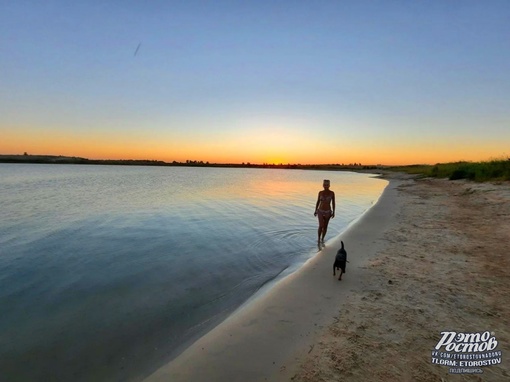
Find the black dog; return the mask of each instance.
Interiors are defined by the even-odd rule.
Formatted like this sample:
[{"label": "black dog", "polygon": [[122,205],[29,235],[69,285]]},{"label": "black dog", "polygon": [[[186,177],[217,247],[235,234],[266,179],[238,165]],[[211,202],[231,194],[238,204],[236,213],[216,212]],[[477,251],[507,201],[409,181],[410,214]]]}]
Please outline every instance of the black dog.
[{"label": "black dog", "polygon": [[341,243],[341,247],[337,252],[333,266],[333,275],[336,276],[335,269],[340,269],[340,273],[339,280],[341,280],[343,272],[344,273],[346,273],[346,267],[347,257],[347,253],[345,249],[344,248],[344,244],[342,240]]}]

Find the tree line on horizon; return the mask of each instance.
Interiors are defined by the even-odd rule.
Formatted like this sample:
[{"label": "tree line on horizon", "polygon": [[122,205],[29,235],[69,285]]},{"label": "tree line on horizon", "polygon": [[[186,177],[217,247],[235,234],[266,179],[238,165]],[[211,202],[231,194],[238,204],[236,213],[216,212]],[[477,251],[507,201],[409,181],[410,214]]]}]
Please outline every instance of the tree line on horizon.
[{"label": "tree line on horizon", "polygon": [[269,163],[255,164],[250,162],[234,163],[210,163],[209,161],[195,160],[188,159],[184,162],[175,161],[167,162],[158,160],[142,159],[108,159],[104,160],[83,158],[84,157],[76,157],[48,155],[31,155],[26,152],[22,155],[0,155],[0,162],[5,163],[38,163],[61,164],[97,164],[120,165],[141,165],[164,166],[186,166],[243,167],[283,168],[342,168],[357,168],[370,169],[377,168],[377,166],[364,165],[360,163],[352,163],[346,164],[342,163],[322,164],[295,164],[287,163],[273,164]]}]

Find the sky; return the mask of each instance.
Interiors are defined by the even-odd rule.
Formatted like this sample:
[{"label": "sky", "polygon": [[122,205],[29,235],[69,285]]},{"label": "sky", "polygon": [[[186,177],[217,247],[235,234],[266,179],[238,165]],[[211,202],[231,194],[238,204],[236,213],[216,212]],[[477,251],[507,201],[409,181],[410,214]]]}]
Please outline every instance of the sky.
[{"label": "sky", "polygon": [[298,163],[429,164],[462,160],[477,161],[510,157],[510,1],[433,0],[429,1],[384,0],[236,1],[89,0],[85,2],[0,0],[0,154],[38,154],[76,156],[94,159],[146,159],[170,161],[194,160],[215,163]]}]

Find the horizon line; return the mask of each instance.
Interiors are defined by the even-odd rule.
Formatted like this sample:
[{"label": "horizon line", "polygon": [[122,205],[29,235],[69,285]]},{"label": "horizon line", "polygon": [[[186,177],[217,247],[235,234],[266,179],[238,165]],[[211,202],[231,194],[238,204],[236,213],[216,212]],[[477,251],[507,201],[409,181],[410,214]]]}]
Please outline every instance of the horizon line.
[{"label": "horizon line", "polygon": [[245,167],[254,166],[327,166],[350,167],[382,167],[431,165],[426,163],[403,165],[376,163],[378,164],[363,164],[362,162],[342,163],[337,162],[335,163],[295,163],[288,162],[270,163],[266,162],[258,163],[248,161],[244,162],[215,162],[199,160],[193,160],[179,161],[175,160],[171,161],[166,161],[158,159],[99,159],[76,156],[48,154],[31,154],[26,153],[22,154],[0,154],[0,160],[4,159],[14,159],[12,160],[27,158],[56,158],[80,160],[95,162],[146,162],[159,163],[163,165],[201,165],[205,166],[212,165],[218,165],[247,166]]},{"label": "horizon line", "polygon": [[[91,164],[101,164],[97,162],[133,162],[146,163],[156,165],[166,165],[170,166],[175,165],[208,166],[231,166],[258,167],[303,166],[301,167],[322,166],[349,167],[365,167],[369,168],[386,167],[424,166],[432,166],[440,164],[453,163],[480,163],[501,160],[510,160],[510,157],[493,158],[483,161],[478,161],[460,160],[449,162],[423,163],[401,164],[386,164],[382,163],[372,164],[363,164],[362,162],[342,163],[293,163],[287,162],[271,163],[265,162],[261,163],[243,162],[215,162],[199,160],[193,160],[179,161],[175,160],[171,161],[167,161],[156,159],[93,159],[84,157],[64,155],[44,154],[29,154],[26,152],[23,154],[0,154],[0,162],[5,163],[12,161],[19,163],[27,161],[31,158],[34,160],[49,159],[62,159],[62,165],[64,160],[75,160],[79,161],[96,162]],[[59,163],[57,161],[47,163]]]}]

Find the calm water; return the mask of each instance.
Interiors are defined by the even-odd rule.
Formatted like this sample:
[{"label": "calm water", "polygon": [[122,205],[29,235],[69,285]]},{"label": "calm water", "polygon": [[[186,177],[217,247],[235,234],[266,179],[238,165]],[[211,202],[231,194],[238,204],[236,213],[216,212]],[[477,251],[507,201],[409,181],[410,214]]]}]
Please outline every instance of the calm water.
[{"label": "calm water", "polygon": [[301,264],[316,253],[317,220],[313,215],[317,194],[324,178],[331,179],[331,189],[337,194],[337,217],[330,222],[328,237],[336,236],[376,201],[387,183],[364,174],[312,171],[261,169],[240,169],[0,164],[0,371],[2,380],[114,381],[137,380],[178,353],[191,341],[218,323],[267,283],[297,264]]}]

